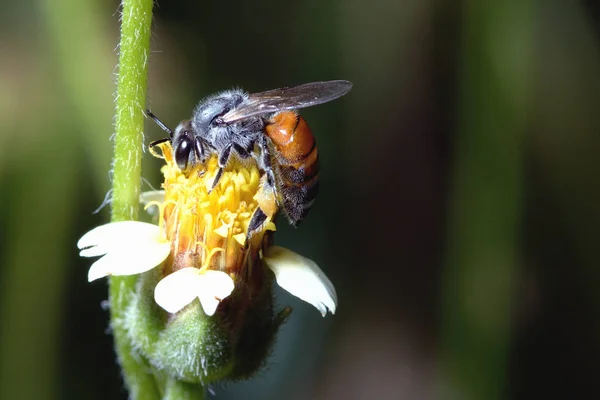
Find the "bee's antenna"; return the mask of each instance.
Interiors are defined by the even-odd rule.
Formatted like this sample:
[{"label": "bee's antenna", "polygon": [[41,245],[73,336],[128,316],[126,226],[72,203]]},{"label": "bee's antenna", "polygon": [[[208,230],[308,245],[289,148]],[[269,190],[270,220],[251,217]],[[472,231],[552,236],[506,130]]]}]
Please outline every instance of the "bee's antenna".
[{"label": "bee's antenna", "polygon": [[146,109],[146,115],[150,118],[163,130],[168,133],[171,139],[173,135],[173,131],[169,128],[157,117],[148,109]]}]

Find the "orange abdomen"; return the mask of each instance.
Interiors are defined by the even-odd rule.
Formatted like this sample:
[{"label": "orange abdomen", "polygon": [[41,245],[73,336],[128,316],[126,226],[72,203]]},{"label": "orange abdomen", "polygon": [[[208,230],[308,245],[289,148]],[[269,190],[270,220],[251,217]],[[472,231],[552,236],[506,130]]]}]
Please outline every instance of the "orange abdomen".
[{"label": "orange abdomen", "polygon": [[265,127],[265,133],[271,140],[275,148],[275,154],[280,180],[278,184],[283,200],[283,208],[291,222],[295,224],[305,217],[313,203],[318,191],[318,153],[315,139],[305,120],[294,112],[281,112],[273,117]]}]

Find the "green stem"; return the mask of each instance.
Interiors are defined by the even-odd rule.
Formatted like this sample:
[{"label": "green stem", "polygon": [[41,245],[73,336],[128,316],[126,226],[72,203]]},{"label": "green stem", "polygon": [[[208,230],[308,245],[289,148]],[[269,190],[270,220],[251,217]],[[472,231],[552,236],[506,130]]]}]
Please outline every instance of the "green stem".
[{"label": "green stem", "polygon": [[448,398],[502,400],[506,395],[508,354],[510,348],[513,304],[519,252],[518,244],[521,211],[523,156],[523,137],[526,127],[527,95],[532,23],[531,13],[533,1],[510,0],[506,2],[466,1],[463,22],[459,136],[455,145],[455,167],[449,217],[448,256],[444,280],[442,340],[443,368],[451,388]]},{"label": "green stem", "polygon": [[[116,105],[116,127],[112,201],[112,221],[136,220],[138,212],[141,176],[142,147],[144,116],[143,111],[146,100],[148,59],[149,51],[153,0],[123,0],[122,9],[121,39],[119,47],[119,70]],[[111,319],[117,354],[121,365],[125,382],[129,389],[131,398],[149,400],[160,398],[155,380],[143,358],[135,353],[123,323],[124,315],[130,302],[137,280],[136,276],[111,277],[109,293],[111,308]]]},{"label": "green stem", "polygon": [[138,212],[140,191],[144,117],[143,112],[146,100],[148,62],[152,13],[152,0],[123,0],[121,39],[119,47],[119,70],[116,105],[116,126],[112,205],[113,221],[130,220],[136,220]]},{"label": "green stem", "polygon": [[191,384],[179,381],[171,378],[167,382],[165,389],[165,394],[162,400],[201,400],[205,399],[205,390],[202,386],[195,384]]}]

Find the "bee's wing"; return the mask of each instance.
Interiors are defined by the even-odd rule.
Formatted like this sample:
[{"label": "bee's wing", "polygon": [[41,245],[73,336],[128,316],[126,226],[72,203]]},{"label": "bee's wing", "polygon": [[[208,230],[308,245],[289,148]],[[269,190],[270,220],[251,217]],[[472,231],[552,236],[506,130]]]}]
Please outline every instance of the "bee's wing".
[{"label": "bee's wing", "polygon": [[315,82],[292,87],[276,89],[253,94],[250,94],[247,99],[234,109],[223,115],[220,119],[225,123],[232,123],[253,116],[287,110],[304,108],[328,102],[338,98],[349,92],[352,87],[352,83],[344,80],[333,80],[335,81]]}]

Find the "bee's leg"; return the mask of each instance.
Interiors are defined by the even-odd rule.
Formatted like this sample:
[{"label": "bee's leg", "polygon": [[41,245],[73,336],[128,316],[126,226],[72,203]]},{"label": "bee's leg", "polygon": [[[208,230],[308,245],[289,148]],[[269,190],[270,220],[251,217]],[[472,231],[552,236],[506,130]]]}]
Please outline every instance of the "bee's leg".
[{"label": "bee's leg", "polygon": [[274,192],[276,188],[275,181],[275,177],[271,161],[271,156],[267,141],[267,137],[265,135],[261,135],[259,143],[261,158],[260,162],[262,163],[262,167],[266,172],[267,180],[267,184],[271,187]]},{"label": "bee's leg", "polygon": [[259,206],[253,214],[247,229],[247,234],[246,232],[247,240],[247,245],[250,239],[255,232],[260,228],[267,218],[266,214],[263,211]]},{"label": "bee's leg", "polygon": [[148,147],[151,149],[152,148],[158,145],[166,142],[171,141],[171,139],[170,137],[166,137],[166,138],[159,139],[151,142]]},{"label": "bee's leg", "polygon": [[242,159],[248,158],[252,154],[245,149],[237,143],[231,143],[225,147],[219,156],[218,163],[219,169],[216,175],[210,190],[209,189],[209,194],[215,188],[221,177],[228,162],[231,152],[232,148],[237,152]]},{"label": "bee's leg", "polygon": [[218,183],[224,171],[224,167],[225,167],[229,159],[232,146],[232,144],[225,147],[219,156],[218,160],[218,164],[219,168],[208,193],[212,192]]},{"label": "bee's leg", "polygon": [[195,137],[194,144],[194,151],[197,159],[203,162],[206,160],[206,152],[205,145],[204,141],[200,138],[199,137]]}]

